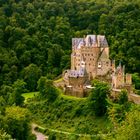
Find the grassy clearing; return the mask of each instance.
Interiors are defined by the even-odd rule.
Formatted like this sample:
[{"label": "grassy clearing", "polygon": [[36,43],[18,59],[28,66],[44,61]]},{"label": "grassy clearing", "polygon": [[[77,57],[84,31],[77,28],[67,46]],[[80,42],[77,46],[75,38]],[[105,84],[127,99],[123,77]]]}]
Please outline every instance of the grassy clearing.
[{"label": "grassy clearing", "polygon": [[83,98],[72,96],[61,94],[61,97],[68,100],[86,100],[86,98]]},{"label": "grassy clearing", "polygon": [[40,93],[38,92],[30,92],[28,93],[24,93],[21,95],[25,98],[25,102],[27,102],[27,100],[32,98],[38,95]]}]

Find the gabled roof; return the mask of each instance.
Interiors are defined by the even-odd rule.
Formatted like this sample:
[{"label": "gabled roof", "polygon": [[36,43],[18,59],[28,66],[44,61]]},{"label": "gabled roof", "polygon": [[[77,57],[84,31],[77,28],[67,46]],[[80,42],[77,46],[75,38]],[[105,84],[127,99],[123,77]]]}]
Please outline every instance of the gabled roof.
[{"label": "gabled roof", "polygon": [[80,69],[81,70],[70,70],[68,74],[70,78],[71,77],[84,77],[85,73],[84,70]]},{"label": "gabled roof", "polygon": [[97,45],[99,47],[109,46],[108,45],[107,41],[104,35],[87,35],[86,38],[72,38],[72,44],[73,48],[74,48],[80,49],[82,47],[80,46],[93,47]]}]

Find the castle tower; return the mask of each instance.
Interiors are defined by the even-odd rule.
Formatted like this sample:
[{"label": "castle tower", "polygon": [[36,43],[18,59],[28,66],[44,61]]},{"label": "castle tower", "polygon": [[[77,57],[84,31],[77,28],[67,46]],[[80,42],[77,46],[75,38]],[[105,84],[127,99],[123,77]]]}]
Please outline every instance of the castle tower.
[{"label": "castle tower", "polygon": [[71,64],[71,70],[79,70],[81,67],[81,62],[84,61],[85,63],[85,68],[89,77],[90,80],[94,78],[99,75],[101,76],[107,74],[107,73],[110,69],[110,67],[109,50],[108,44],[106,39],[105,36],[99,35],[87,35],[86,37],[82,38],[73,38],[72,41],[72,47]]},{"label": "castle tower", "polygon": [[74,53],[72,53],[71,56],[71,70],[75,70],[76,65],[75,67],[75,61],[76,57]]},{"label": "castle tower", "polygon": [[83,61],[81,61],[80,66],[81,67],[80,70],[84,72],[86,71],[85,62]]},{"label": "castle tower", "polygon": [[127,72],[126,77],[126,83],[127,85],[131,85],[132,83],[132,78],[131,74],[128,74]]}]

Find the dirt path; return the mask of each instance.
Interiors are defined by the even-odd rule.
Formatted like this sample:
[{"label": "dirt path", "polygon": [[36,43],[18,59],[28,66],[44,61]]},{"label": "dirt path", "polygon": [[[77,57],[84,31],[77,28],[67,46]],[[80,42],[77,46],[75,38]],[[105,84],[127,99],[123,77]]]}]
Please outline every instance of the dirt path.
[{"label": "dirt path", "polygon": [[32,126],[32,135],[33,133],[36,137],[36,140],[48,140],[48,137],[41,133],[36,131],[35,128],[39,125],[37,125],[33,123]]},{"label": "dirt path", "polygon": [[[54,132],[62,134],[71,135],[73,134],[74,135],[81,137],[86,137],[84,138],[90,137],[94,137],[99,136],[103,135],[101,136],[106,136],[106,134],[98,134],[94,135],[86,134],[80,134],[68,132],[54,129],[48,129],[52,132]],[[35,140],[48,140],[48,137],[41,133],[36,131],[35,128],[35,127],[39,126],[37,127],[42,127],[34,123],[32,125],[32,133],[36,135],[37,139]]]}]

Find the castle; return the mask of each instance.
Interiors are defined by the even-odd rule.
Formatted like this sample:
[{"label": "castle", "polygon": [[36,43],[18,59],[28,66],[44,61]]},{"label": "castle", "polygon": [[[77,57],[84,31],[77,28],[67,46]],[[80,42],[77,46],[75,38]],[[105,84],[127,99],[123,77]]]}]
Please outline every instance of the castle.
[{"label": "castle", "polygon": [[125,75],[125,69],[123,65],[122,67],[120,63],[116,69],[115,65],[115,61],[111,61],[109,58],[109,48],[108,43],[104,35],[88,35],[83,38],[73,38],[72,41],[71,65],[71,69],[69,70],[64,71],[63,76],[65,93],[73,96],[82,97],[87,96],[88,91],[92,88],[90,84],[91,80],[98,77],[103,77],[108,76],[108,80],[113,89],[121,89],[125,87],[130,90],[131,89],[132,81],[130,73]]}]

